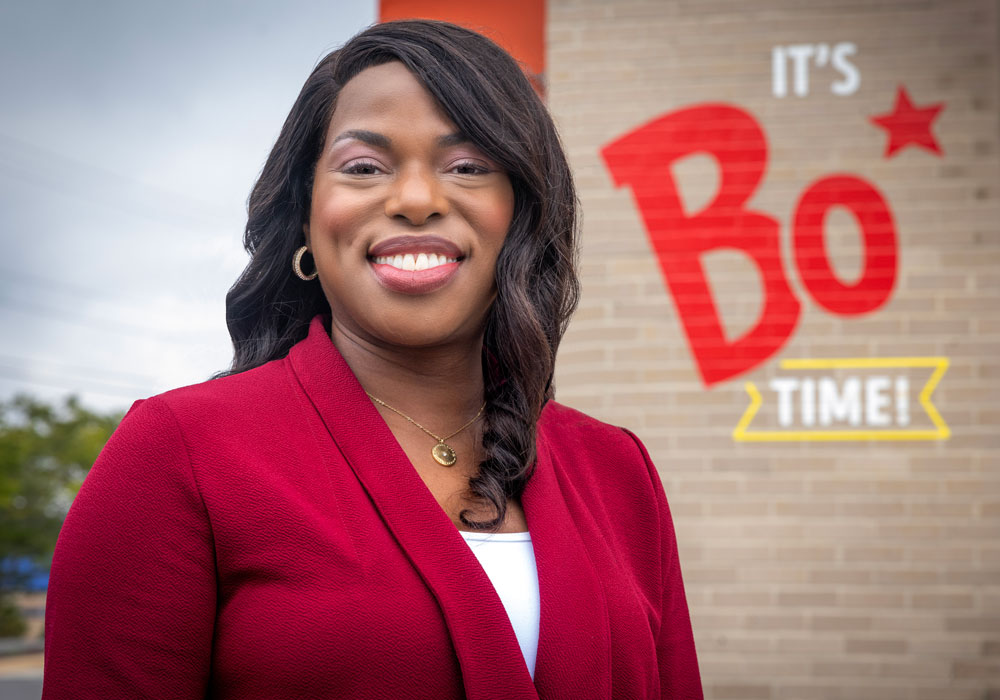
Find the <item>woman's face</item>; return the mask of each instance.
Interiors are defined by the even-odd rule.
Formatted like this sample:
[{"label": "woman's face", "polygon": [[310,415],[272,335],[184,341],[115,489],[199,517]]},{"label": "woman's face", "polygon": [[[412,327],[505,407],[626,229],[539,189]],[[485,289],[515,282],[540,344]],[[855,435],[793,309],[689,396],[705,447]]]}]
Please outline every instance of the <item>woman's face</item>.
[{"label": "woman's face", "polygon": [[421,83],[398,61],[365,69],[341,89],[315,172],[310,215],[305,233],[336,328],[371,343],[423,347],[476,340],[482,332],[485,316],[495,296],[495,265],[513,215],[514,199],[509,177],[459,132]]}]

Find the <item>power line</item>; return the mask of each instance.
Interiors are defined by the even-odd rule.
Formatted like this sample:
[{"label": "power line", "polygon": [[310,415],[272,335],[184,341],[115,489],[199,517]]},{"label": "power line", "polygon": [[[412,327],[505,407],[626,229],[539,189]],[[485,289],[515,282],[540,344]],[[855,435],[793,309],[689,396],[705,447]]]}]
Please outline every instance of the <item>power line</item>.
[{"label": "power line", "polygon": [[190,345],[190,341],[182,338],[146,327],[115,322],[92,316],[81,315],[77,312],[72,312],[35,301],[24,301],[12,299],[8,297],[0,297],[0,305],[18,313],[35,317],[42,316],[52,320],[87,329],[116,334],[137,339],[147,340],[154,337],[158,341],[175,344]]},{"label": "power line", "polygon": [[48,290],[57,290],[61,288],[63,293],[72,295],[76,299],[82,298],[95,299],[109,299],[112,295],[98,288],[79,285],[61,280],[53,279],[20,270],[13,270],[7,267],[0,267],[0,277],[19,279]]},{"label": "power line", "polygon": [[5,354],[0,353],[0,364],[5,364],[10,367],[21,367],[30,372],[37,368],[38,363],[58,368],[57,371],[66,371],[88,375],[103,375],[108,378],[128,385],[136,382],[140,385],[148,385],[156,383],[154,378],[148,375],[134,374],[101,368],[72,365],[57,361],[44,358],[29,358],[21,356]]},{"label": "power line", "polygon": [[[89,203],[94,203],[96,190],[101,204],[121,212],[125,212],[182,230],[189,231],[196,227],[228,228],[231,224],[207,203],[176,192],[167,191],[118,173],[95,166],[91,163],[64,156],[10,134],[0,133],[0,167],[14,175],[19,183],[50,190],[54,189],[82,196]],[[57,178],[53,173],[74,173],[73,179]],[[122,196],[123,191],[128,193],[127,197]]]},{"label": "power line", "polygon": [[54,375],[52,379],[26,376],[20,368],[13,368],[0,363],[0,376],[24,384],[42,386],[59,389],[71,393],[78,391],[86,391],[107,396],[133,399],[148,396],[157,392],[148,386],[141,387],[95,381],[84,378],[74,377],[70,378]]}]

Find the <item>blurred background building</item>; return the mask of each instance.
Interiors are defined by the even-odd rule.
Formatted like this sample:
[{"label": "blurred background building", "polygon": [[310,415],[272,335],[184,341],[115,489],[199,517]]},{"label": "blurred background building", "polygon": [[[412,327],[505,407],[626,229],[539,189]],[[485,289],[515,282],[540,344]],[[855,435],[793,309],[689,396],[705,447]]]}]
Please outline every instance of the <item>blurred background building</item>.
[{"label": "blurred background building", "polygon": [[613,423],[633,426],[644,439],[661,472],[673,508],[707,697],[722,699],[863,698],[978,699],[1000,697],[1000,111],[998,4],[990,0],[910,2],[787,1],[599,2],[554,0],[548,4],[547,89],[579,182],[584,213],[583,302],[563,347],[557,376],[560,399]]},{"label": "blurred background building", "polygon": [[239,245],[245,195],[303,79],[320,56],[377,17],[437,16],[487,32],[519,57],[549,103],[570,157],[583,203],[582,302],[560,352],[557,377],[559,400],[640,434],[657,463],[673,510],[706,694],[716,700],[850,699],[983,700],[1000,698],[1000,4],[994,0],[752,0],[563,0],[480,3],[354,0],[212,11],[180,5],[156,17],[123,2],[95,20],[76,7],[4,9],[5,95],[16,97],[0,121],[2,254],[0,392],[73,393],[108,411],[174,385],[201,381],[229,360],[222,298],[244,262]]}]

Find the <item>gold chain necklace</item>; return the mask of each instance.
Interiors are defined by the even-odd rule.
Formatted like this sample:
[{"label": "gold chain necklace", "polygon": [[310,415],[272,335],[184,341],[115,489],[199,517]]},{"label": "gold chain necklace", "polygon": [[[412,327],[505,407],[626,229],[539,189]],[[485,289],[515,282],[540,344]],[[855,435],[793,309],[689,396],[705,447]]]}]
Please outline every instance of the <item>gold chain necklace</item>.
[{"label": "gold chain necklace", "polygon": [[449,435],[443,437],[435,434],[401,411],[389,405],[366,391],[367,396],[380,405],[404,418],[425,433],[437,440],[437,444],[431,449],[431,454],[435,461],[443,466],[453,466],[457,460],[457,455],[454,450],[446,441],[459,434],[479,419],[486,407],[485,401],[474,417],[460,428]]}]

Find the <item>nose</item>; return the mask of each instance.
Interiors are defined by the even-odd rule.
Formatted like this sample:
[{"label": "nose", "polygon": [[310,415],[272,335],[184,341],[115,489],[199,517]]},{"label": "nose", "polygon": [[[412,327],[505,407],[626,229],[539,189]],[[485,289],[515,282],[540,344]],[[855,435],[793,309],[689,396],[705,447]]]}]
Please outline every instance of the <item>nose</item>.
[{"label": "nose", "polygon": [[421,226],[433,219],[447,214],[450,207],[442,189],[442,184],[430,169],[423,167],[414,167],[400,171],[393,185],[385,206],[387,216],[394,219],[402,219],[415,226]]}]

